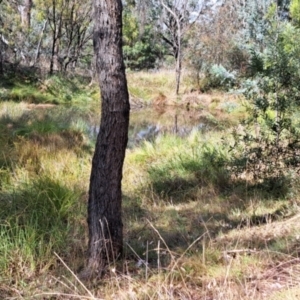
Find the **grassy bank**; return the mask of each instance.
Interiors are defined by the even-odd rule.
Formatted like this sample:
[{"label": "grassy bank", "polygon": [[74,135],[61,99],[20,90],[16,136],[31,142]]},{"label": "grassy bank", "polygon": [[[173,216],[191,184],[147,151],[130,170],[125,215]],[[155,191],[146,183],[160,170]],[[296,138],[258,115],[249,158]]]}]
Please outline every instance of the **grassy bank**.
[{"label": "grassy bank", "polygon": [[[85,262],[87,243],[86,209],[89,178],[94,141],[90,126],[97,123],[99,111],[93,112],[97,106],[97,87],[88,88],[81,82],[70,81],[69,85],[60,80],[55,103],[49,91],[41,89],[41,85],[36,83],[23,86],[18,99],[13,97],[15,86],[6,82],[1,88],[0,121],[0,294],[3,299],[264,299],[297,299],[299,292],[300,261],[298,257],[299,249],[299,194],[296,186],[289,185],[283,194],[263,185],[250,185],[247,180],[237,180],[230,167],[235,159],[231,150],[233,143],[230,133],[244,113],[240,101],[227,94],[216,93],[212,95],[184,94],[177,101],[186,101],[186,97],[196,97],[197,119],[209,116],[213,130],[194,130],[181,137],[170,133],[162,133],[150,141],[143,141],[127,150],[124,172],[123,187],[124,199],[123,208],[125,257],[123,261],[110,265],[106,277],[99,281],[81,283],[76,276]],[[172,83],[166,74],[129,74],[129,88],[132,96],[144,100],[148,104],[159,95],[172,95]],[[31,89],[35,92],[34,101],[23,91]],[[185,102],[177,113],[187,108]],[[133,118],[131,122],[143,122],[138,118]],[[164,111],[172,111],[166,106]]]}]

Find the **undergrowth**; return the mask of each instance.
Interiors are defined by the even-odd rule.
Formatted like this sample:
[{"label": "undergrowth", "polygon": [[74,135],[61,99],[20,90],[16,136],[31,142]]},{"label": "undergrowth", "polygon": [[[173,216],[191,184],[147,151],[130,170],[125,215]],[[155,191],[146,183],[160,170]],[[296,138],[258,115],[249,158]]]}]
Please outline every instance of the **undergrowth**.
[{"label": "undergrowth", "polygon": [[[99,111],[93,113],[91,108],[83,105],[40,107],[23,102],[13,102],[8,99],[0,103],[0,294],[2,299],[230,299],[274,299],[296,299],[300,273],[299,248],[299,216],[298,211],[299,195],[295,186],[288,184],[286,193],[279,194],[263,185],[252,185],[246,178],[235,178],[231,166],[234,161],[231,149],[230,129],[220,125],[212,130],[193,130],[181,136],[162,131],[150,141],[142,140],[128,148],[124,169],[123,189],[124,259],[119,262],[111,262],[104,277],[100,281],[82,282],[77,275],[85,263],[87,244],[86,206],[92,152],[95,140],[94,127],[98,121]],[[77,94],[78,90],[70,84],[64,91]],[[211,113],[215,113],[215,108],[209,107]]]}]

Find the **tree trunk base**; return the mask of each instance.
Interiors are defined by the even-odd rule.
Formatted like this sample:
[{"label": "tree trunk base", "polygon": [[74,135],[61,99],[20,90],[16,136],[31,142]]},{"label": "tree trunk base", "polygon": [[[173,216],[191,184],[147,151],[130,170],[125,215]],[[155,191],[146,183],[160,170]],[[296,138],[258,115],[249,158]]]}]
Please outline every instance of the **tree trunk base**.
[{"label": "tree trunk base", "polygon": [[91,282],[93,280],[98,280],[102,278],[106,272],[106,267],[99,267],[93,266],[95,267],[90,266],[86,266],[79,272],[78,277],[80,279],[78,280]]}]

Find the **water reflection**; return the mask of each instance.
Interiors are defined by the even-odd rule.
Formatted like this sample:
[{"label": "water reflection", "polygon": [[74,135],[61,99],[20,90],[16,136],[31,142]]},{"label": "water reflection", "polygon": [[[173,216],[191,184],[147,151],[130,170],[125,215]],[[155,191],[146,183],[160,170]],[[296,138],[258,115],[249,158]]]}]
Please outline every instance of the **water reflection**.
[{"label": "water reflection", "polygon": [[[153,141],[157,136],[165,134],[174,134],[178,136],[183,137],[191,133],[191,131],[204,131],[220,129],[220,123],[216,121],[216,118],[207,111],[200,109],[194,109],[190,108],[168,106],[161,108],[150,107],[138,109],[132,109],[130,117],[129,138],[128,147],[131,148],[139,144],[144,141]],[[82,130],[86,132],[92,140],[96,140],[99,131],[100,115],[99,109],[95,109],[70,107],[61,107],[56,106],[50,107],[41,107],[44,109],[39,109],[35,106],[28,106],[28,110],[23,114],[22,118],[28,120],[54,120],[55,124],[62,128],[71,126],[72,128]]]},{"label": "water reflection", "polygon": [[[205,115],[202,110],[196,110],[190,109],[188,110],[181,108],[176,109],[169,107],[164,110],[160,110],[149,108],[131,111],[129,131],[129,138],[128,147],[131,148],[139,144],[144,141],[153,141],[156,137],[167,133],[175,134],[181,137],[183,137],[189,134],[194,130],[199,131],[204,131],[217,129],[218,125],[213,116],[206,113]],[[96,138],[99,131],[99,124],[92,124],[89,129],[89,133],[92,138]]]},{"label": "water reflection", "polygon": [[190,109],[166,107],[166,108],[158,110],[153,108],[131,111],[131,119],[129,133],[129,147],[133,146],[144,140],[152,140],[159,135],[169,133],[175,134],[182,137],[188,135],[192,130],[201,131],[213,130],[217,128],[218,124],[213,116],[206,112],[200,109]]}]

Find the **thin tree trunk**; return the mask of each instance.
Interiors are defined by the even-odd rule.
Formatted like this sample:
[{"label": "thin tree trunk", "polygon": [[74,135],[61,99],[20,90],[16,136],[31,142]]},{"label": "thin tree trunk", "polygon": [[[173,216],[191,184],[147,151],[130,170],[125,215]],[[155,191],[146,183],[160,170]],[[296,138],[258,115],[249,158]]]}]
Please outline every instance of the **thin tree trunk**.
[{"label": "thin tree trunk", "polygon": [[182,67],[181,56],[181,40],[180,35],[181,35],[180,31],[180,27],[178,27],[178,53],[176,63],[176,95],[179,95],[180,82],[181,78],[181,71]]},{"label": "thin tree trunk", "polygon": [[[3,48],[2,44],[2,40],[0,38],[0,76],[3,75],[3,53],[2,46]],[[0,37],[2,37],[1,35]]]},{"label": "thin tree trunk", "polygon": [[174,41],[175,45],[177,46],[177,50],[174,54],[176,61],[175,71],[176,75],[176,95],[180,94],[179,93],[180,83],[181,78],[182,60],[181,46],[182,36],[181,22],[180,17],[180,13],[179,15],[167,5],[165,4],[163,0],[160,0],[160,1],[162,5],[174,18],[176,22],[177,40],[178,41]]},{"label": "thin tree trunk", "polygon": [[89,241],[89,254],[87,267],[81,275],[88,278],[101,275],[106,265],[113,262],[122,256],[123,242],[123,235],[122,212],[121,206],[122,200],[121,187],[122,171],[128,137],[129,115],[130,108],[125,71],[122,52],[122,0],[94,0],[94,49],[96,57],[96,66],[99,77],[99,83],[101,91],[102,107],[100,130],[97,139],[95,152],[92,163],[90,182],[88,209]]},{"label": "thin tree trunk", "polygon": [[[57,32],[56,15],[56,1],[54,0],[52,0],[52,11],[53,17],[52,15],[53,27],[51,28],[52,30],[52,44],[51,51],[50,68],[50,72],[49,70],[50,75],[53,75],[54,67],[54,61],[56,45],[57,37]],[[51,25],[51,21],[49,18],[49,22]]]},{"label": "thin tree trunk", "polygon": [[35,66],[38,60],[40,55],[40,51],[41,47],[44,34],[47,24],[48,20],[47,19],[44,23],[43,27],[41,31],[40,38],[37,46],[36,53],[32,66]]},{"label": "thin tree trunk", "polygon": [[53,36],[51,51],[50,67],[50,69],[49,74],[52,75],[53,75],[54,71],[54,61],[55,55],[56,39],[54,35]]},{"label": "thin tree trunk", "polygon": [[176,18],[177,28],[177,40],[178,48],[176,66],[176,95],[180,94],[179,93],[180,84],[181,76],[182,60],[181,45],[182,37],[181,26],[180,17],[175,14]]},{"label": "thin tree trunk", "polygon": [[19,6],[18,4],[18,9],[20,13],[21,22],[23,27],[27,29],[27,30],[30,29],[31,25],[31,16],[32,4],[33,6],[32,0],[24,0]]},{"label": "thin tree trunk", "polygon": [[24,7],[25,5],[24,11],[23,22],[27,29],[30,29],[31,25],[31,17],[32,3],[33,5],[32,0],[25,0]]}]

